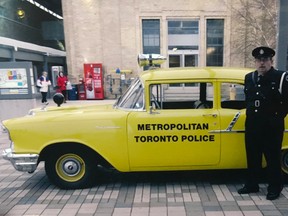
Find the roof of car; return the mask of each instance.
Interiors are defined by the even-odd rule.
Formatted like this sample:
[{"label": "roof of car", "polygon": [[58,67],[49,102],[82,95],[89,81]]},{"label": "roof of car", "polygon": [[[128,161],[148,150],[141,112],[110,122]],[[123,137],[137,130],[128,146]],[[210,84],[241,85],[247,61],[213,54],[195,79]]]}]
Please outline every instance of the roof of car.
[{"label": "roof of car", "polygon": [[163,68],[147,70],[141,73],[140,76],[143,81],[162,80],[167,80],[188,79],[229,79],[244,80],[245,75],[250,72],[254,70],[250,68],[243,68],[221,67],[187,67],[185,68],[175,68],[161,69]]}]

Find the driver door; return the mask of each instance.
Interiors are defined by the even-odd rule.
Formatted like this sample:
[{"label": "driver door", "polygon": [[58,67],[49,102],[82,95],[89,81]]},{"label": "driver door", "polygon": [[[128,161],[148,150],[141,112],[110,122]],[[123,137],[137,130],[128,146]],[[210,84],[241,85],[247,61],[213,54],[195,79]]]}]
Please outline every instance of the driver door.
[{"label": "driver door", "polygon": [[[170,88],[170,84],[154,84],[149,87],[149,102],[147,107],[149,110],[149,104],[155,108],[144,112],[131,112],[128,117],[127,129],[128,133],[128,150],[131,170],[162,170],[183,169],[193,166],[200,166],[215,165],[219,163],[220,157],[220,134],[211,132],[220,129],[218,109],[214,109],[214,90],[212,82],[211,82],[191,83],[173,83],[173,88]],[[179,88],[174,89],[177,85]]]}]

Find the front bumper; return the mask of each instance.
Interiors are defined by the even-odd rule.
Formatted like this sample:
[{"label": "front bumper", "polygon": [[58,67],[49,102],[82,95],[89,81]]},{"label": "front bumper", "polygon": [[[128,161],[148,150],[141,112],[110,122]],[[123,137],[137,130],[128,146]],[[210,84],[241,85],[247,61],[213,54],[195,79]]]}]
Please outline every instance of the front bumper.
[{"label": "front bumper", "polygon": [[39,155],[37,154],[16,154],[12,153],[12,149],[10,148],[8,148],[3,151],[2,155],[4,159],[10,161],[16,170],[26,172],[33,173],[36,169],[37,168]]}]

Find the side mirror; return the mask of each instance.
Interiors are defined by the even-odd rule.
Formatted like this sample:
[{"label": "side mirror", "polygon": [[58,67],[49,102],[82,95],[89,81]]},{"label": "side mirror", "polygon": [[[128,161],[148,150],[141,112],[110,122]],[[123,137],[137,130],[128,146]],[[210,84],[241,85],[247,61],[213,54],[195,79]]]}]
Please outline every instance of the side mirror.
[{"label": "side mirror", "polygon": [[158,112],[156,112],[156,109],[155,104],[149,107],[149,114],[161,114]]}]

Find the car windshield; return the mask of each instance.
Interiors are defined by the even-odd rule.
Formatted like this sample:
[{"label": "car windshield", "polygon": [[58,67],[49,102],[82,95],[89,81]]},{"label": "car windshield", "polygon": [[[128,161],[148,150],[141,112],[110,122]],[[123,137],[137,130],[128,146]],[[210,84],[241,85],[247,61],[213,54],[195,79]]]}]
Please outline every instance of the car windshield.
[{"label": "car windshield", "polygon": [[144,91],[143,86],[139,78],[138,78],[134,80],[134,81],[129,87],[125,93],[118,99],[114,106],[119,108],[130,109],[135,109],[139,110],[140,109],[142,110],[144,107],[144,97],[143,93]]}]

